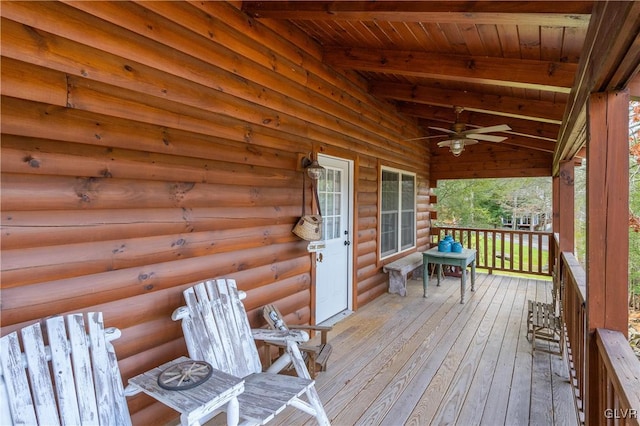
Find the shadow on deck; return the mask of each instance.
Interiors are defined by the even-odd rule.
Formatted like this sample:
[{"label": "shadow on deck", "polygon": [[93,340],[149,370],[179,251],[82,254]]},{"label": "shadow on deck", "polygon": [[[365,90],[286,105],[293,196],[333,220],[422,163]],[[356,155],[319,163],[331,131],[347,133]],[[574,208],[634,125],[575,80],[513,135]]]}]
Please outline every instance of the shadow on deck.
[{"label": "shadow on deck", "polygon": [[[383,295],[335,325],[330,337],[334,349],[326,372],[317,377],[317,388],[333,425],[417,425],[444,424],[469,425],[479,424],[494,425],[578,425],[565,361],[559,356],[536,351],[533,356],[530,342],[526,338],[527,299],[550,300],[552,282],[496,275],[478,274],[475,294],[468,291],[466,303],[461,306],[459,279],[448,277],[439,288],[430,284],[428,298],[423,299],[421,281],[410,280],[407,297],[390,294]],[[272,424],[292,425],[303,424],[308,419],[291,410],[279,415]]]}]

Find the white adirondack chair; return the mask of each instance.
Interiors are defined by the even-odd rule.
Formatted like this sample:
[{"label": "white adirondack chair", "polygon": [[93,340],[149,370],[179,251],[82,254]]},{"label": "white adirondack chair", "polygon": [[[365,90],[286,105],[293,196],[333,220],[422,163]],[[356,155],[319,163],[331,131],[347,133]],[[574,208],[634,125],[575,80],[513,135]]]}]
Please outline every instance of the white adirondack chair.
[{"label": "white adirondack chair", "polygon": [[[0,338],[0,424],[47,425],[132,425],[115,354],[111,341],[120,336],[120,330],[113,328],[104,329],[102,313],[89,313],[86,317],[87,332],[83,314],[72,314],[65,317],[51,317],[44,322],[48,342],[46,346],[41,324],[37,323],[21,329],[21,338],[16,331]],[[21,340],[24,352],[20,347]]]},{"label": "white adirondack chair", "polygon": [[[231,279],[219,279],[202,282],[184,291],[187,306],[178,308],[172,315],[173,320],[182,320],[182,326],[190,358],[208,362],[215,368],[245,380],[245,390],[238,398],[240,410],[240,418],[247,424],[264,424],[271,420],[288,406],[294,407],[314,416],[320,425],[330,425],[315,387],[315,382],[310,378],[296,341],[308,341],[308,334],[300,330],[282,331],[262,329],[251,329],[241,298],[242,292],[238,292],[235,281]],[[263,372],[257,348],[254,339],[286,342],[287,352],[292,359],[299,377],[274,374]],[[300,397],[305,393],[309,402],[303,401]]]},{"label": "white adirondack chair", "polygon": [[[320,332],[321,336],[320,344],[310,344],[303,342],[298,342],[298,346],[306,362],[307,369],[312,379],[315,378],[318,371],[326,371],[328,359],[332,351],[332,345],[327,342],[328,338],[328,332],[332,330],[331,326],[309,325],[294,325],[290,326],[285,323],[283,316],[275,305],[270,304],[263,306],[263,315],[269,327],[275,330],[312,330]],[[276,373],[282,371],[287,371],[294,367],[289,358],[288,354],[279,354],[287,347],[276,342],[269,342],[265,342],[266,350],[266,362],[268,366],[267,371]],[[273,363],[271,357],[271,346],[275,346],[280,349],[277,360]]]}]

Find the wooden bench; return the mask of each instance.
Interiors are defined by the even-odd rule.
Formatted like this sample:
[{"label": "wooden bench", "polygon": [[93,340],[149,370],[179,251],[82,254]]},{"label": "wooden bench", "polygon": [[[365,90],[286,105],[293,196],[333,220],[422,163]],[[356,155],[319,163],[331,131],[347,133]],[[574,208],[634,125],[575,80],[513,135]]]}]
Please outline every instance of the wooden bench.
[{"label": "wooden bench", "polygon": [[406,287],[407,277],[410,272],[416,271],[417,275],[415,275],[416,278],[421,277],[423,272],[423,256],[421,252],[416,252],[408,255],[388,264],[384,265],[383,271],[389,273],[389,293],[396,293],[402,296],[406,296]]}]

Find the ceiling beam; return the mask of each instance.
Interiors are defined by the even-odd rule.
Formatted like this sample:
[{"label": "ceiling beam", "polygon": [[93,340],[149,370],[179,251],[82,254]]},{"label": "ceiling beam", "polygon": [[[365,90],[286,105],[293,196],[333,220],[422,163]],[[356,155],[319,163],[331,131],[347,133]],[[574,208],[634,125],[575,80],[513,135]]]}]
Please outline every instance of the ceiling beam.
[{"label": "ceiling beam", "polygon": [[567,104],[553,162],[553,175],[558,173],[561,162],[571,160],[586,143],[587,136],[586,127],[586,106],[591,93],[606,90],[614,90],[625,87],[634,76],[633,68],[637,74],[638,59],[633,64],[633,56],[638,54],[637,46],[640,29],[640,2],[603,1],[594,3],[591,21],[588,28],[575,82]]},{"label": "ceiling beam", "polygon": [[369,92],[375,96],[404,101],[445,106],[461,106],[468,110],[473,110],[503,116],[528,119],[559,124],[561,122],[564,110],[564,104],[558,104],[547,101],[535,101],[519,98],[458,91],[399,83],[374,82],[370,87]]},{"label": "ceiling beam", "polygon": [[607,57],[607,61],[603,66],[603,70],[610,70],[608,73],[604,72],[596,82],[595,90],[599,92],[621,90],[626,88],[640,70],[640,2],[636,1],[632,5],[629,10],[628,19],[621,23],[622,27],[620,31],[620,36],[615,39],[614,43],[611,47],[611,54]]},{"label": "ceiling beam", "polygon": [[570,92],[578,65],[573,63],[479,56],[453,55],[429,52],[355,48],[328,48],[324,50],[323,62],[338,68],[375,72],[402,74],[410,76],[484,84],[566,93]]},{"label": "ceiling beam", "polygon": [[514,1],[491,2],[459,1],[346,1],[243,1],[242,10],[254,18],[267,18],[301,20],[338,20],[443,23],[506,25],[558,26],[565,27],[584,27],[588,25],[591,6],[589,2],[554,1],[538,1],[534,2]]}]

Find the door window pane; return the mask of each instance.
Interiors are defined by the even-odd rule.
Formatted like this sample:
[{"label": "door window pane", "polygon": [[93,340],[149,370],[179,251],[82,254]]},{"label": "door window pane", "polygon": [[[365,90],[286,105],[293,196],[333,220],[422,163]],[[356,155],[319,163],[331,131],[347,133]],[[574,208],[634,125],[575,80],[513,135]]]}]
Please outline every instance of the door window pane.
[{"label": "door window pane", "polygon": [[338,169],[333,169],[329,167],[325,167],[325,172],[320,179],[319,186],[319,197],[321,201],[323,221],[323,238],[326,240],[341,238],[341,207],[344,195],[341,190],[342,175],[342,171]]}]

